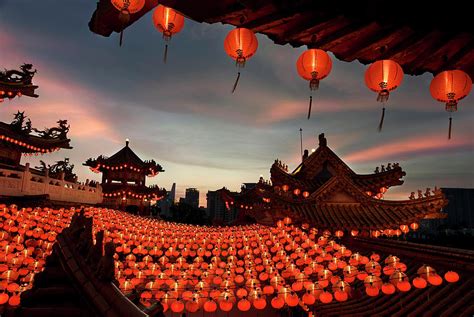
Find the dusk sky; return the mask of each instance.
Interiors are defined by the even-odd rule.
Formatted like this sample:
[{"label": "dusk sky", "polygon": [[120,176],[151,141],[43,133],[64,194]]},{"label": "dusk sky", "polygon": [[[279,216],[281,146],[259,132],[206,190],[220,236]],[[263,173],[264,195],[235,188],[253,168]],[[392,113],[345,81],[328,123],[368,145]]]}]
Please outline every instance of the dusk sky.
[{"label": "dusk sky", "polygon": [[[295,65],[297,58],[306,48],[276,45],[263,35],[258,35],[259,49],[243,70],[236,93],[230,93],[237,71],[234,63],[223,50],[223,40],[232,26],[200,24],[187,19],[183,31],[174,37],[170,44],[167,65],[162,62],[164,41],[152,24],[151,12],[125,31],[123,47],[119,48],[117,33],[108,38],[91,33],[87,25],[96,6],[96,1],[70,0],[0,0],[0,68],[16,69],[23,63],[31,63],[39,70],[32,81],[39,86],[37,99],[25,97],[0,104],[0,121],[10,122],[17,110],[25,110],[36,128],[51,127],[60,119],[67,119],[71,125],[72,150],[64,150],[42,157],[48,164],[68,156],[74,165],[80,181],[101,178],[82,165],[87,158],[103,154],[109,156],[121,149],[128,137],[132,149],[143,159],[155,159],[166,171],[147,182],[170,189],[173,182],[177,182],[177,197],[182,196],[186,187],[197,187],[201,193],[201,206],[206,204],[205,192],[225,187],[238,191],[242,182],[256,182],[260,174],[269,179],[269,168],[277,157],[294,169],[300,162],[299,128],[303,128],[305,149],[317,148],[317,134],[324,132],[332,149],[358,173],[372,173],[375,167],[388,162],[398,162],[407,173],[404,185],[390,190],[385,198],[406,199],[410,192],[429,187],[474,187],[474,120],[473,93],[462,101],[453,117],[453,139],[447,141],[448,117],[443,104],[432,99],[428,90],[432,75],[405,76],[402,85],[390,95],[382,133],[376,132],[382,106],[364,84],[365,66],[356,61],[350,63],[339,61],[332,54],[333,70],[314,95],[313,112],[310,120],[306,119],[309,93],[308,82],[299,78]],[[38,159],[22,159],[36,167]]]}]

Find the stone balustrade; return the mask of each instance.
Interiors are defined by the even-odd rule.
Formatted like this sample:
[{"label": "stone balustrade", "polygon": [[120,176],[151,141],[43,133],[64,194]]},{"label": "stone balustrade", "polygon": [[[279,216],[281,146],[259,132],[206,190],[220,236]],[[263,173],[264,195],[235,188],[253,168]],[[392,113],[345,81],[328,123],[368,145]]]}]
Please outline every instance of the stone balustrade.
[{"label": "stone balustrade", "polygon": [[16,169],[12,168],[0,168],[0,195],[7,196],[24,196],[49,195],[49,200],[90,204],[102,203],[102,187],[98,184],[90,184],[88,180],[84,184],[66,181],[63,174],[58,178],[51,178],[48,173],[40,174],[35,170],[31,170],[28,162],[24,167],[22,166]]}]

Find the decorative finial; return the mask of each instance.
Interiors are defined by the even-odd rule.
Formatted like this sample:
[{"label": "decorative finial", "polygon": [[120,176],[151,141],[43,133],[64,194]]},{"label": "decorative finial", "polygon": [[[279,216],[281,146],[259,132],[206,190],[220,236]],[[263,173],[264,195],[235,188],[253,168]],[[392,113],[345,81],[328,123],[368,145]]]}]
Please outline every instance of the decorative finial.
[{"label": "decorative finial", "polygon": [[125,142],[126,140],[126,146],[128,147],[130,139],[129,141],[129,138],[126,138]]},{"label": "decorative finial", "polygon": [[325,137],[324,133],[320,133],[322,134],[319,134],[318,139],[319,137],[319,146],[327,146],[327,139]]}]

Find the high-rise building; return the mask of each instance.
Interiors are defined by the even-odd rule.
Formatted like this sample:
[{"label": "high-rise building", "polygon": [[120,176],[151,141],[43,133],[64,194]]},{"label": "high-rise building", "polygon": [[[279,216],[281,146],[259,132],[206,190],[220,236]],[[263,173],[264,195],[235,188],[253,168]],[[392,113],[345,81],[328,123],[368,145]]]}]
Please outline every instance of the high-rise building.
[{"label": "high-rise building", "polygon": [[175,199],[176,187],[176,183],[173,183],[172,187],[170,191],[167,191],[166,197],[163,199],[157,202],[158,206],[161,210],[161,215],[166,216],[164,217],[169,217],[171,216],[171,212],[170,208],[174,203]]},{"label": "high-rise building", "polygon": [[187,188],[185,192],[185,195],[184,202],[196,208],[200,207],[199,206],[199,191],[195,188]]}]

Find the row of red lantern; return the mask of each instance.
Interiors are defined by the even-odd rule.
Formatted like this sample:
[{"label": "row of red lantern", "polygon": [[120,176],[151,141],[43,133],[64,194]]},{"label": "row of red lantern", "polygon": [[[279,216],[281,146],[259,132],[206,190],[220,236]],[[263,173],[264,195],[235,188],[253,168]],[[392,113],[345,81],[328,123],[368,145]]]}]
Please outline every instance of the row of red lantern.
[{"label": "row of red lantern", "polygon": [[20,293],[32,287],[35,273],[42,272],[46,257],[51,253],[53,244],[56,239],[57,234],[69,225],[70,219],[74,211],[64,210],[56,210],[36,208],[26,208],[18,209],[13,205],[8,208],[4,205],[0,205],[0,306],[7,304],[13,307],[20,306]]},{"label": "row of red lantern", "polygon": [[19,97],[23,96],[22,95],[21,91],[14,91],[10,90],[6,92],[7,91],[0,90],[0,103],[3,102],[5,98],[8,98],[10,100],[17,96]]},{"label": "row of red lantern", "polygon": [[27,150],[44,153],[49,153],[60,150],[59,149],[59,148],[46,149],[37,147],[30,145],[25,142],[21,141],[15,139],[4,135],[0,135],[0,140],[3,141],[7,142],[26,148]]},{"label": "row of red lantern", "polygon": [[[430,84],[430,92],[434,99],[446,103],[446,110],[450,112],[457,111],[457,102],[467,96],[472,88],[472,80],[466,73],[460,70],[447,70],[436,75]],[[404,75],[402,67],[396,62],[392,60],[379,60],[370,65],[367,69],[365,75],[365,82],[368,88],[378,94],[377,100],[384,103],[388,100],[390,92],[400,86]],[[332,61],[328,54],[321,49],[311,48],[301,54],[296,63],[298,74],[304,79],[309,81],[310,91],[318,90],[320,81],[328,76],[332,68]],[[258,41],[253,31],[245,28],[236,28],[228,33],[224,42],[224,48],[227,54],[234,60],[239,68],[244,66],[247,60],[256,53],[258,46]],[[159,4],[153,14],[153,23],[158,30],[163,33],[163,37],[168,41],[184,27],[184,17],[174,10]],[[145,4],[145,0],[112,0],[112,4],[120,11],[120,19],[126,24],[130,20],[130,15],[141,10]],[[379,126],[379,131],[381,131],[385,114],[385,107],[383,107],[382,115]],[[312,96],[311,94],[308,112],[308,120],[311,116]],[[239,70],[232,92],[235,91],[240,75]],[[450,118],[449,139],[451,136],[451,116]],[[167,43],[165,49],[165,62],[167,53]]]},{"label": "row of red lantern", "polygon": [[106,197],[122,197],[126,198],[127,197],[143,199],[147,198],[156,197],[156,195],[154,194],[138,194],[130,192],[122,191],[118,191],[120,192],[108,193],[103,193],[103,196]]},{"label": "row of red lantern", "polygon": [[[174,264],[170,262],[165,258],[161,257],[159,261],[152,263],[154,256],[147,255],[143,257],[142,262],[138,261],[138,259],[130,254],[132,248],[122,247],[117,251],[119,252],[119,267],[123,267],[124,269],[119,269],[121,282],[122,288],[127,291],[134,289],[139,289],[143,288],[139,285],[145,286],[144,285],[154,281],[158,284],[163,285],[167,284],[166,280],[169,284],[173,284],[173,279],[166,276],[159,272],[161,270],[167,271],[174,276],[181,276],[180,283],[186,283],[194,279],[184,278],[182,274],[189,274],[189,276],[195,276],[192,274],[196,274],[196,267],[194,266],[190,269],[194,273],[183,271],[181,270],[188,268],[194,264],[181,263],[178,261]],[[166,308],[171,307],[172,310],[179,313],[181,305],[184,308],[189,301],[184,298],[195,298],[190,301],[196,302],[195,300],[199,294],[192,294],[192,296],[188,296],[184,295],[186,291],[184,286],[180,287],[176,286],[180,289],[169,289],[169,287],[165,287],[162,291],[158,291],[157,295],[153,297],[153,292],[149,291],[142,292],[142,304],[150,303],[150,298],[156,298],[160,299],[163,304],[163,297],[161,296],[166,296],[164,302]],[[219,287],[225,280],[226,276],[224,268],[228,268],[232,272],[232,268],[227,266],[232,262],[224,263],[226,262],[219,262],[220,264],[224,264],[224,266],[219,265],[218,267],[222,267],[221,272],[222,276],[213,278],[211,283],[215,283],[215,287]],[[149,267],[156,264],[159,266],[154,266],[153,269],[157,273],[153,280],[153,281],[147,279],[147,273],[141,273],[140,268],[145,268],[147,264]],[[227,293],[233,294],[233,289],[237,287],[231,285],[229,281],[228,283],[224,283],[225,289],[216,289],[215,293],[216,295],[224,293],[229,294]],[[278,228],[283,229],[284,232],[288,232],[285,230],[295,230],[295,234],[299,232],[295,228],[289,229],[288,224],[292,221],[288,219],[284,219],[286,220],[278,223]],[[364,261],[360,255],[355,254],[351,258],[351,263],[357,265],[360,261],[367,264],[369,260]],[[172,230],[167,233],[171,235],[168,239],[163,239],[169,241],[175,239],[171,237],[181,235],[176,233],[179,227],[181,227],[181,230],[188,226],[180,225],[182,226],[176,226],[176,230]],[[325,291],[325,295],[319,299],[323,302],[331,302],[333,297],[332,293]],[[180,251],[174,251],[166,250],[166,246],[164,246],[166,251],[169,256],[176,257],[176,259],[183,259],[183,257],[179,257]],[[403,267],[397,258],[391,257],[386,260],[386,263],[397,263],[399,268]],[[126,219],[125,223],[133,224],[134,222],[133,228],[141,227],[135,221],[130,219],[134,217],[130,217],[126,216],[127,221]],[[194,229],[197,228],[190,226],[191,227],[183,232],[190,232],[190,236],[195,237],[196,235]],[[211,264],[206,264],[206,266],[201,268],[201,270],[198,270],[201,277],[205,275],[202,271],[210,266],[213,262],[211,260]],[[259,300],[259,307],[263,307],[266,305],[266,301],[264,297],[262,299],[258,298]],[[166,227],[173,227],[174,225],[170,224],[166,224],[162,222],[158,222],[154,224],[159,226],[164,225]],[[206,296],[203,296],[203,301],[213,301],[214,299],[212,297],[208,298],[209,294],[206,294]],[[154,222],[146,221],[146,230],[150,230],[150,226]],[[299,302],[299,298],[296,294],[292,294],[292,298],[296,300],[291,302]],[[125,251],[125,249],[128,249],[126,254],[129,254],[124,258],[121,257],[126,255],[120,255],[121,252]],[[224,309],[232,309],[234,305],[224,305]],[[338,293],[334,293],[334,297],[345,298]],[[196,307],[193,303],[192,308],[188,311],[193,311],[194,308],[199,309],[200,305]],[[252,256],[252,262],[259,263],[256,258]],[[370,275],[361,275],[360,279],[361,278],[366,279]],[[325,231],[322,235],[330,235],[329,231]],[[131,275],[136,277],[130,279],[126,277]],[[177,302],[174,308],[171,306],[173,302]],[[392,276],[395,272],[395,267],[392,272],[389,272]],[[271,243],[269,244],[274,244],[271,239],[266,239]],[[183,251],[184,245],[184,241],[182,241],[183,247],[179,250]],[[242,266],[242,273],[246,270],[244,266]],[[136,252],[137,256],[142,255],[142,253]],[[215,277],[215,271],[212,271],[208,274],[214,274]],[[278,271],[282,271],[285,267],[281,267]],[[330,270],[324,272],[324,274],[329,274]],[[244,282],[245,278],[239,280],[239,282]],[[208,250],[209,254],[207,256],[211,257],[212,254]],[[107,219],[111,219],[114,217],[107,216]],[[246,257],[244,253],[239,256]],[[238,275],[234,275],[236,279],[239,278]],[[247,256],[249,256],[254,253],[248,253]],[[230,299],[231,298],[236,296],[229,295]],[[122,263],[121,259],[127,260]],[[248,292],[253,289],[251,287],[250,290],[245,290]],[[287,304],[283,302],[282,307]],[[262,258],[261,261],[265,261],[265,258]],[[216,283],[215,278],[219,277]],[[246,307],[246,302],[244,302],[244,307]],[[317,242],[326,240],[319,240],[319,238]],[[245,231],[245,227],[241,229]],[[340,233],[336,232],[336,236]],[[229,257],[233,257],[228,255],[224,255]],[[125,267],[132,265],[126,269]],[[303,279],[307,280],[307,276]],[[272,302],[276,302],[276,300],[272,300]],[[406,265],[403,269],[406,270]],[[278,253],[277,249],[274,251]],[[206,262],[199,262],[204,264]],[[250,262],[249,258],[246,259]],[[204,306],[201,307],[205,310]],[[250,235],[250,232],[246,233]],[[249,251],[251,248],[249,245]],[[264,281],[260,281],[261,284]],[[298,286],[294,286],[298,289]],[[238,292],[241,289],[237,289]],[[293,289],[292,292],[296,292]],[[178,292],[173,295],[174,292]],[[212,232],[216,233],[215,230]],[[274,230],[279,230],[275,228]],[[320,242],[323,244],[325,242]],[[220,253],[215,253],[216,255]],[[265,301],[265,304],[262,303]],[[185,253],[188,254],[189,257],[189,253]],[[395,258],[395,260],[391,259]]]},{"label": "row of red lantern", "polygon": [[95,167],[90,167],[91,170],[94,170],[99,171],[102,167],[102,169],[111,170],[118,170],[129,169],[132,171],[141,172],[141,169],[128,164],[114,165],[110,165],[102,164],[98,163]]}]

